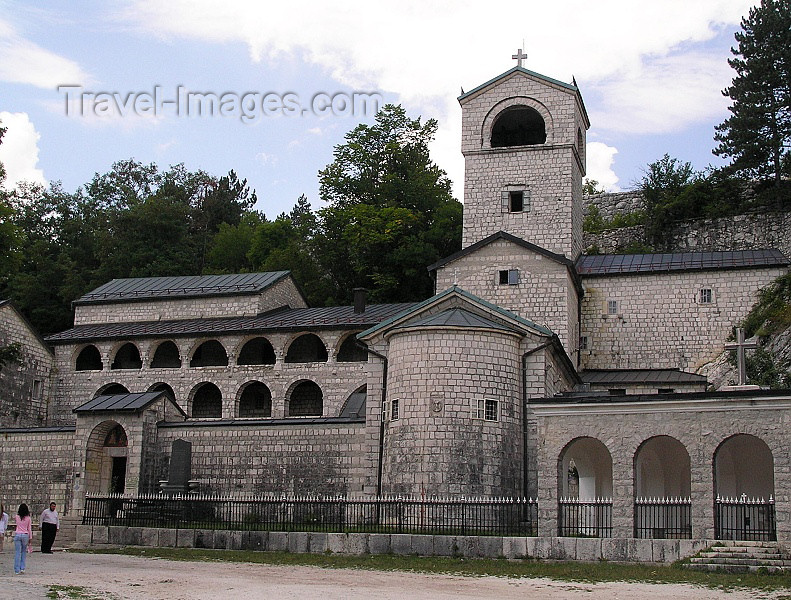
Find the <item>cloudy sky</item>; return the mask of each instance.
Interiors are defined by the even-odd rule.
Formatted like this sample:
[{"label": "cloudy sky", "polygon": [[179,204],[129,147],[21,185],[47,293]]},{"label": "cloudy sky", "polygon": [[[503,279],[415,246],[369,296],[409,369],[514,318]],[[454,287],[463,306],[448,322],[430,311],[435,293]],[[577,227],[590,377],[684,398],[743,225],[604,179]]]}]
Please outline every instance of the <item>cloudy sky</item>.
[{"label": "cloudy sky", "polygon": [[[360,94],[403,105],[411,116],[433,117],[440,123],[432,157],[451,177],[457,198],[463,198],[463,160],[459,152],[460,110],[456,97],[512,67],[516,48],[524,47],[528,55],[525,67],[561,81],[578,82],[592,123],[588,136],[588,175],[611,190],[631,189],[642,175],[642,167],[666,153],[702,168],[722,163],[711,154],[714,127],[727,116],[727,99],[720,94],[734,76],[726,61],[741,18],[754,3],[746,0],[623,0],[487,1],[314,2],[280,3],[237,0],[141,0],[121,2],[48,1],[33,3],[0,0],[0,122],[9,129],[0,148],[0,160],[7,166],[9,187],[19,180],[41,182],[60,181],[69,192],[125,157],[166,166],[179,163],[220,176],[232,168],[258,191],[258,208],[271,217],[290,208],[302,192],[319,207],[317,172],[332,160],[332,150],[356,124],[374,119],[363,101],[352,111],[344,101]],[[208,105],[209,94],[217,95],[214,107]]]}]

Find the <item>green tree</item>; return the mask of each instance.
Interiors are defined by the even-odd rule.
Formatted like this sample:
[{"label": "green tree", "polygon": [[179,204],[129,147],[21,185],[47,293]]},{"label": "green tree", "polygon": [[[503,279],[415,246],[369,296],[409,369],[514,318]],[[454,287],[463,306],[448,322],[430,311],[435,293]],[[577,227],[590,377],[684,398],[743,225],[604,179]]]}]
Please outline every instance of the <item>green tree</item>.
[{"label": "green tree", "polygon": [[701,177],[694,170],[691,163],[680,161],[665,154],[662,158],[648,165],[644,172],[640,187],[644,198],[646,214],[646,233],[649,243],[656,248],[661,248],[664,242],[664,236],[668,228],[673,221],[691,216],[686,209],[686,205],[678,201],[682,194]]},{"label": "green tree", "polygon": [[597,180],[590,179],[586,178],[583,182],[583,186],[582,191],[584,196],[589,196],[601,194],[605,192],[605,190],[600,184]]},{"label": "green tree", "polygon": [[346,135],[345,142],[335,147],[333,162],[319,173],[321,198],[330,205],[319,211],[312,251],[332,285],[331,299],[340,302],[350,302],[353,287],[368,287],[374,301],[387,302],[423,299],[433,293],[433,283],[424,267],[461,248],[462,205],[453,198],[447,174],[430,159],[429,146],[438,128],[435,120],[410,119],[401,106],[386,105],[377,115],[373,125],[361,124]]},{"label": "green tree", "polygon": [[791,0],[762,0],[759,6],[750,9],[748,17],[742,19],[740,32],[734,34],[739,47],[730,49],[736,57],[727,61],[737,74],[732,83],[723,93],[732,100],[731,116],[716,128],[715,139],[720,143],[714,150],[715,155],[732,158],[733,169],[753,177],[773,179],[776,185],[780,185],[783,163],[791,145]]}]

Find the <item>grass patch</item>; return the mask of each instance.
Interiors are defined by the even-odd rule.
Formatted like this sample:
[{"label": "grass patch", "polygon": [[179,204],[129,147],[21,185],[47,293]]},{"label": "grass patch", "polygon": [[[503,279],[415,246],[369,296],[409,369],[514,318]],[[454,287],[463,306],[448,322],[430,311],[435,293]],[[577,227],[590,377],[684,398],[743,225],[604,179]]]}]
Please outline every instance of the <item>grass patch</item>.
[{"label": "grass patch", "polygon": [[69,586],[51,585],[46,597],[55,600],[108,600],[113,597],[109,597],[106,593],[99,594],[92,592],[86,588],[78,586]]},{"label": "grass patch", "polygon": [[709,573],[686,570],[679,565],[663,566],[636,564],[622,564],[603,561],[595,563],[573,562],[555,562],[528,560],[474,559],[446,557],[430,557],[389,555],[347,555],[195,549],[124,547],[117,549],[86,549],[79,552],[99,554],[116,554],[173,560],[194,561],[242,562],[259,564],[311,566],[325,568],[400,571],[468,576],[494,576],[514,578],[534,578],[543,577],[561,581],[594,583],[615,581],[657,583],[683,583],[727,590],[745,588],[767,591],[791,591],[791,575],[768,575]]}]

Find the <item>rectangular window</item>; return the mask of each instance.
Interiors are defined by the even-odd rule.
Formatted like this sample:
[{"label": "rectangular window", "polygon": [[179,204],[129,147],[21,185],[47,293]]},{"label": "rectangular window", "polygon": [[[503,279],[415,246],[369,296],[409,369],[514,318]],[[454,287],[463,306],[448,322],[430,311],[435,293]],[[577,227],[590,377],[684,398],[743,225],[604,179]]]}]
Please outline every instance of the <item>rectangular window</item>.
[{"label": "rectangular window", "polygon": [[659,388],[658,391],[659,394],[668,394],[673,393],[675,392],[674,388]]},{"label": "rectangular window", "polygon": [[701,304],[712,304],[713,300],[712,288],[703,288],[699,290],[698,302]]},{"label": "rectangular window", "polygon": [[42,394],[42,380],[34,380],[33,382],[32,395],[33,399],[40,399]]},{"label": "rectangular window", "polygon": [[509,194],[509,208],[510,212],[523,212],[524,208],[524,192],[520,191],[510,191]]},{"label": "rectangular window", "polygon": [[622,388],[612,388],[608,390],[610,396],[625,396],[626,394],[626,389]]},{"label": "rectangular window", "polygon": [[614,315],[618,314],[618,302],[615,300],[608,300],[607,303],[607,314],[610,315]]},{"label": "rectangular window", "polygon": [[519,282],[519,273],[518,269],[510,269],[506,270],[499,270],[499,285],[517,285]]},{"label": "rectangular window", "polygon": [[485,406],[484,419],[488,421],[498,421],[498,401],[491,399],[485,399]]},{"label": "rectangular window", "polygon": [[497,400],[493,399],[478,399],[473,401],[473,418],[478,420],[495,421],[499,420],[499,404]]},{"label": "rectangular window", "polygon": [[526,189],[516,188],[515,185],[512,189],[508,189],[501,192],[502,208],[504,212],[516,213],[527,212],[530,210],[530,192]]},{"label": "rectangular window", "polygon": [[399,399],[392,399],[391,406],[391,420],[394,421],[399,419]]},{"label": "rectangular window", "polygon": [[582,350],[587,350],[589,346],[589,340],[588,336],[581,336],[579,339],[579,349]]}]

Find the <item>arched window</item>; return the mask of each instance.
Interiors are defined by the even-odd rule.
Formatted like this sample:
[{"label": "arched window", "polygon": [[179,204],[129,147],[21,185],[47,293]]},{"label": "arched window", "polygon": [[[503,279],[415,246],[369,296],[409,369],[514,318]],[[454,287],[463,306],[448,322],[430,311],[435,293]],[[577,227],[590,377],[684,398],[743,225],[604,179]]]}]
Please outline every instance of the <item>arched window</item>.
[{"label": "arched window", "polygon": [[245,343],[240,352],[237,364],[242,365],[254,365],[275,364],[276,360],[275,352],[271,343],[265,337],[257,337]]},{"label": "arched window", "polygon": [[212,383],[203,383],[196,391],[193,398],[192,407],[192,418],[221,418],[222,414],[222,394],[218,387]]},{"label": "arched window", "polygon": [[304,334],[294,340],[289,347],[285,360],[286,363],[326,362],[328,358],[326,347],[320,338],[314,334]]},{"label": "arched window", "polygon": [[138,348],[133,343],[126,343],[117,351],[114,359],[111,365],[111,369],[142,369],[142,362]]},{"label": "arched window", "polygon": [[587,500],[599,498],[612,498],[612,459],[609,451],[603,443],[597,439],[589,437],[580,437],[569,443],[561,454],[560,463],[560,479],[563,484],[563,489],[559,490],[561,497],[570,497],[574,490],[570,489],[569,483],[572,483],[569,472],[576,469],[576,480],[578,487],[578,498]]},{"label": "arched window", "polygon": [[107,395],[111,395],[130,394],[129,390],[124,386],[118,383],[111,383],[113,384],[106,385],[98,389],[94,396],[94,397]]},{"label": "arched window", "polygon": [[228,366],[228,357],[224,347],[218,340],[209,340],[200,345],[195,351],[190,362],[190,367]]},{"label": "arched window", "polygon": [[546,143],[547,134],[543,118],[535,109],[521,105],[508,107],[498,116],[492,127],[491,148],[542,144]]},{"label": "arched window", "polygon": [[293,388],[289,399],[288,408],[288,416],[293,417],[316,416],[322,416],[323,410],[323,395],[319,386],[315,383],[311,381],[303,381]]},{"label": "arched window", "polygon": [[151,364],[151,368],[181,368],[182,364],[178,348],[173,341],[165,341],[156,348]]},{"label": "arched window", "polygon": [[367,347],[365,344],[356,340],[356,336],[353,334],[347,337],[340,346],[337,356],[337,362],[366,362],[368,358]]},{"label": "arched window", "polygon": [[103,368],[102,362],[99,350],[93,345],[89,345],[81,350],[76,360],[75,371],[102,370]]},{"label": "arched window", "polygon": [[265,384],[256,381],[250,383],[245,386],[239,400],[239,417],[244,418],[268,418],[272,416],[271,392]]}]

